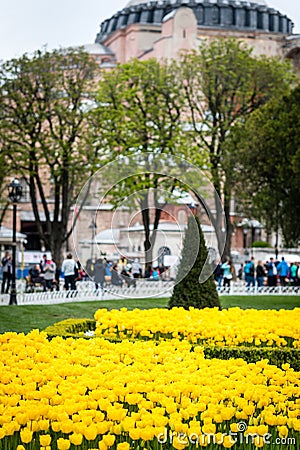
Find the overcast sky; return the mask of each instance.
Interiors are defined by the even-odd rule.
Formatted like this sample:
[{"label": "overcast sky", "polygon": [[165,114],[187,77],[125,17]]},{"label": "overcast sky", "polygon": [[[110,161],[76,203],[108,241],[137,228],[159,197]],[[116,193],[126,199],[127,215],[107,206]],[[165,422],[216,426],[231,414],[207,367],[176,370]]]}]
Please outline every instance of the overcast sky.
[{"label": "overcast sky", "polygon": [[[4,0],[0,0],[1,9],[0,22],[0,59],[4,60],[19,56],[25,53],[30,53],[47,45],[49,49],[86,44],[94,42],[100,23],[127,4],[127,0]],[[287,15],[295,24],[294,33],[300,33],[300,0],[267,0],[268,5]]]}]

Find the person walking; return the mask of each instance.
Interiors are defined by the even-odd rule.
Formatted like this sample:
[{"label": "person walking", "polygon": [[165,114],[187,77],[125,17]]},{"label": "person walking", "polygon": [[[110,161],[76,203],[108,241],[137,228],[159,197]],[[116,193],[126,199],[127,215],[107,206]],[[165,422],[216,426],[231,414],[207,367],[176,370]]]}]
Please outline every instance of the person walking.
[{"label": "person walking", "polygon": [[247,261],[244,268],[245,275],[246,287],[249,288],[252,286],[254,289],[255,283],[255,268],[254,259],[252,256],[251,260]]},{"label": "person walking", "polygon": [[262,288],[264,284],[264,279],[266,274],[261,260],[259,260],[256,267],[256,278],[257,286],[258,288]]},{"label": "person walking", "polygon": [[214,278],[217,283],[218,289],[219,291],[222,285],[223,275],[222,262],[219,262],[216,267],[214,273]]},{"label": "person walking", "polygon": [[268,262],[266,266],[267,270],[267,275],[268,285],[269,287],[273,287],[277,285],[277,271],[275,263],[273,257],[271,257],[269,262]]},{"label": "person walking", "polygon": [[229,290],[230,288],[230,284],[233,277],[231,270],[231,264],[229,260],[227,260],[222,264],[221,268],[223,272],[223,287],[225,287],[227,286]]},{"label": "person walking", "polygon": [[65,282],[64,286],[65,290],[76,290],[76,283],[75,281],[77,277],[78,269],[77,265],[71,253],[67,254],[66,258],[63,262],[61,269],[61,270],[64,274],[64,278]]},{"label": "person walking", "polygon": [[56,265],[54,262],[54,261],[49,258],[47,258],[47,260],[44,266],[43,270],[45,283],[46,285],[46,289],[48,289],[51,291],[53,291],[54,282],[55,278],[56,270]]},{"label": "person walking", "polygon": [[103,259],[100,258],[96,260],[94,267],[94,278],[96,293],[98,293],[99,286],[100,284],[102,296],[104,294],[105,282],[105,266],[103,262]]},{"label": "person walking", "polygon": [[290,279],[292,286],[297,286],[297,280],[298,264],[295,262],[291,264],[290,271]]},{"label": "person walking", "polygon": [[141,264],[140,264],[138,259],[136,258],[132,264],[132,273],[134,278],[140,278],[142,273],[142,268]]},{"label": "person walking", "polygon": [[10,286],[12,277],[12,263],[11,256],[9,251],[5,251],[5,255],[2,259],[2,271],[3,269],[2,276],[3,276],[2,280],[1,293],[8,293],[9,291]]},{"label": "person walking", "polygon": [[281,261],[277,266],[277,271],[279,275],[280,280],[280,284],[282,287],[286,286],[286,281],[288,277],[290,270],[288,263],[286,262],[284,257],[283,256]]}]

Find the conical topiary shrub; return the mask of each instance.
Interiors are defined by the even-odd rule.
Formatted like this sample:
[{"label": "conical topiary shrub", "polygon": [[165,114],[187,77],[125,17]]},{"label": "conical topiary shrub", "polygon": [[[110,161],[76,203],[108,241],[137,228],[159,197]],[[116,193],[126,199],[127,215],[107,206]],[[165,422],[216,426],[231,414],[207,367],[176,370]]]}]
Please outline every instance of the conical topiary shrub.
[{"label": "conical topiary shrub", "polygon": [[[183,249],[173,292],[169,302],[169,307],[182,307],[186,309],[190,307],[200,308],[211,307],[217,307],[221,309],[220,302],[212,273],[204,283],[199,283],[199,277],[202,271],[207,258],[208,254],[199,218],[195,216],[191,216],[188,221],[188,225],[184,236]],[[205,270],[210,269],[205,266]]]}]

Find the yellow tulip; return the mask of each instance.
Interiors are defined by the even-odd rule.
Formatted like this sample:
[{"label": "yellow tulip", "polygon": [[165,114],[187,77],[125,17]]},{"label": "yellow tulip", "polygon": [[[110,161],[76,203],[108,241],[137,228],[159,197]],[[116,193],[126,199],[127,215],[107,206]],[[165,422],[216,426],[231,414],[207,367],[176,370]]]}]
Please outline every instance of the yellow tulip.
[{"label": "yellow tulip", "polygon": [[129,435],[132,440],[139,440],[141,436],[140,429],[136,428],[133,428],[129,431]]},{"label": "yellow tulip", "polygon": [[288,436],[289,432],[288,428],[287,427],[283,425],[284,426],[278,426],[277,428],[279,433],[279,437],[282,438],[286,438]]},{"label": "yellow tulip", "polygon": [[103,437],[103,441],[104,441],[108,448],[112,446],[113,446],[113,445],[115,441],[115,436],[111,434],[107,434],[109,435],[104,435]]},{"label": "yellow tulip", "polygon": [[78,446],[82,445],[83,435],[79,433],[73,433],[69,435],[69,439],[72,444]]},{"label": "yellow tulip", "polygon": [[264,441],[263,437],[259,436],[255,436],[254,441],[254,445],[259,448],[263,447],[264,445]]},{"label": "yellow tulip", "polygon": [[117,450],[129,450],[130,448],[130,444],[126,442],[121,442],[123,443],[118,443],[117,446]]},{"label": "yellow tulip", "polygon": [[70,447],[71,443],[68,439],[60,438],[57,441],[57,446],[58,450],[68,450]]},{"label": "yellow tulip", "polygon": [[98,449],[101,450],[107,450],[108,448],[105,442],[103,441],[105,440],[101,440],[98,444]]},{"label": "yellow tulip", "polygon": [[172,442],[173,447],[177,450],[181,450],[185,448],[188,444],[187,439],[181,439],[180,437],[176,436],[174,436]]},{"label": "yellow tulip", "polygon": [[222,445],[223,445],[224,448],[231,448],[234,444],[235,446],[235,440],[231,437],[233,436],[227,435],[225,435],[223,441]]},{"label": "yellow tulip", "polygon": [[26,444],[30,443],[32,441],[32,437],[33,435],[32,431],[27,428],[23,428],[20,433],[21,441]]},{"label": "yellow tulip", "polygon": [[40,445],[45,447],[50,445],[51,441],[51,436],[46,434],[47,435],[40,435],[39,437]]},{"label": "yellow tulip", "polygon": [[89,426],[86,426],[84,431],[83,433],[86,439],[89,440],[95,440],[97,436],[98,431],[97,430],[97,426],[94,424],[93,424]]}]

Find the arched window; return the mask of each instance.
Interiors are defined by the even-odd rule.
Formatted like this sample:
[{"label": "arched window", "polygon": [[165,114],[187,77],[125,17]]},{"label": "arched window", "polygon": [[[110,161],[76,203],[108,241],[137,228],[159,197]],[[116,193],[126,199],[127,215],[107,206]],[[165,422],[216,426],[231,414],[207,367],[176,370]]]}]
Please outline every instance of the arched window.
[{"label": "arched window", "polygon": [[227,25],[234,25],[235,23],[235,11],[232,7],[228,7],[227,12],[228,12],[227,19]]},{"label": "arched window", "polygon": [[220,12],[218,7],[217,6],[213,6],[212,11],[212,24],[219,24],[220,22]]},{"label": "arched window", "polygon": [[198,25],[199,24],[203,24],[204,22],[204,11],[202,6],[197,6],[196,10],[195,11],[196,16],[197,20]]}]

